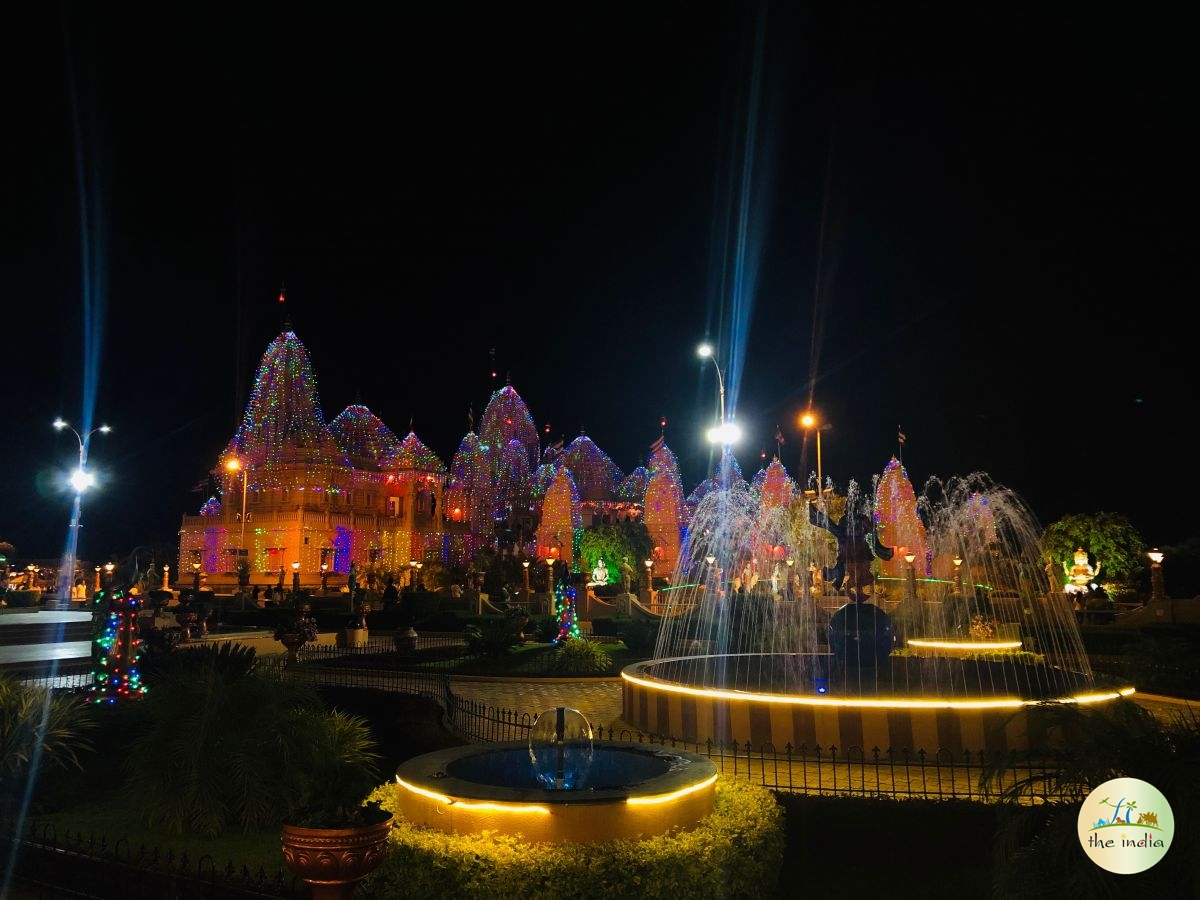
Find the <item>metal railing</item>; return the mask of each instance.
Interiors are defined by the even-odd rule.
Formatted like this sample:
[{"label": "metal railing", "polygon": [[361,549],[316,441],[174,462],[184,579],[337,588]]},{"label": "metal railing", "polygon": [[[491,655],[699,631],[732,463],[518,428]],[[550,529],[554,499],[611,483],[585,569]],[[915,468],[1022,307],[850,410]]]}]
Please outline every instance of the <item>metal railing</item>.
[{"label": "metal railing", "polygon": [[[1040,784],[1042,799],[1067,799],[1055,786],[1066,759],[1065,754],[1009,752],[1001,755],[921,749],[755,744],[748,742],[686,741],[671,735],[650,734],[611,723],[594,727],[599,740],[663,745],[709,756],[724,775],[749,779],[771,790],[782,793],[996,801],[1004,789],[1020,781]],[[445,723],[464,740],[481,743],[527,741],[536,715],[456,696],[449,673],[444,672],[395,669],[396,659],[379,655],[379,648],[341,648],[325,645],[311,645],[299,651],[297,665],[288,665],[285,655],[258,657],[256,667],[277,677],[306,678],[319,685],[401,692],[433,698],[445,709]],[[92,683],[90,662],[46,671],[26,673],[23,681],[57,689],[79,689]],[[452,647],[461,635],[431,635],[420,638],[430,646]],[[984,785],[984,774],[993,770],[992,782]]]},{"label": "metal railing", "polygon": [[208,900],[255,900],[262,897],[301,900],[310,896],[310,886],[284,866],[271,873],[260,867],[256,872],[231,860],[221,864],[209,855],[192,855],[134,845],[125,839],[110,841],[108,837],[78,832],[58,833],[54,827],[31,823],[18,835],[11,820],[0,821],[0,851],[6,860],[14,860],[13,882],[22,886],[21,897],[120,897],[124,900],[158,900],[165,897],[202,897]]}]

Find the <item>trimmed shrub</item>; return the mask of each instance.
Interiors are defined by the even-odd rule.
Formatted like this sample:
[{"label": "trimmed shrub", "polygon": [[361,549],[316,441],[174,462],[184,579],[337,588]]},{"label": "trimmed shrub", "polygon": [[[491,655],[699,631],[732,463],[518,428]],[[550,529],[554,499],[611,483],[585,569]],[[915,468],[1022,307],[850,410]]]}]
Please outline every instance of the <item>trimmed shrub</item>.
[{"label": "trimmed shrub", "polygon": [[631,619],[623,621],[616,632],[631,653],[648,657],[653,654],[658,639],[659,625],[655,622]]},{"label": "trimmed shrub", "polygon": [[567,639],[557,646],[549,662],[548,668],[551,673],[557,675],[600,675],[608,673],[612,665],[612,657],[599,645],[583,639]]},{"label": "trimmed shrub", "polygon": [[719,777],[714,812],[695,827],[641,840],[616,840],[579,845],[574,843],[531,843],[518,836],[490,832],[454,835],[408,823],[396,809],[396,785],[383,785],[369,797],[397,815],[390,837],[391,847],[382,865],[362,881],[363,896],[394,897],[522,898],[526,900],[594,899],[597,893],[657,900],[677,900],[681,897],[728,898],[765,898],[775,896],[784,852],[784,814],[771,791],[752,783]]},{"label": "trimmed shrub", "polygon": [[39,588],[31,590],[23,590],[9,591],[3,594],[3,598],[9,608],[13,608],[36,607],[40,603],[42,592]]}]

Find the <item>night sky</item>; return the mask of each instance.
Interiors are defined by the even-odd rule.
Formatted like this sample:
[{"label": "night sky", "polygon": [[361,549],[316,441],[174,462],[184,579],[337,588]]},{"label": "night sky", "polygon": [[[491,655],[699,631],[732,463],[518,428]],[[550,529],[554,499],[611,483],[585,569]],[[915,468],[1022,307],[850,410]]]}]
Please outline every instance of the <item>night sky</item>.
[{"label": "night sky", "polygon": [[78,456],[75,437],[50,428],[57,415],[81,427],[90,335],[95,344],[95,419],[116,429],[91,440],[91,467],[103,484],[86,496],[79,556],[100,559],[173,537],[205,498],[191,491],[235,431],[262,354],[288,318],[311,356],[326,420],[362,401],[401,437],[412,428],[446,463],[493,391],[510,379],[539,426],[568,441],[584,430],[625,473],[644,462],[662,417],[688,491],[711,470],[704,430],[717,418],[717,372],[694,353],[702,338],[716,340],[730,410],[747,433],[736,454],[748,478],[771,456],[781,426],[783,464],[799,475],[805,439],[795,420],[810,401],[832,427],[821,436],[825,476],[866,485],[899,449],[918,492],[928,478],[985,472],[1026,499],[1044,525],[1070,513],[1122,512],[1152,545],[1194,536],[1195,478],[1183,436],[1193,430],[1191,308],[1197,295],[1195,88],[1191,23],[1128,8],[949,5],[938,11],[903,5],[744,3],[513,7],[248,4],[232,7],[69,4],[16,12],[6,53],[3,271],[7,424],[0,446],[0,536],[26,557],[57,556],[66,534],[71,496],[61,481]]}]

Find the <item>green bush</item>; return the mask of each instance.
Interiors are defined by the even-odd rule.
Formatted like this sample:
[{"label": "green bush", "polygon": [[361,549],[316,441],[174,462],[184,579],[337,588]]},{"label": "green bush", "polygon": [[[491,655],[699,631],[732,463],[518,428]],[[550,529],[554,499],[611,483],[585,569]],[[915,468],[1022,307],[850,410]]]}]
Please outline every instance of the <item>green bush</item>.
[{"label": "green bush", "polygon": [[612,663],[612,658],[600,645],[583,639],[567,639],[558,645],[553,654],[548,667],[550,672],[556,675],[597,675],[609,673]]},{"label": "green bush", "polygon": [[477,656],[487,656],[491,657],[505,655],[520,642],[521,626],[518,620],[506,616],[493,618],[466,625],[463,631],[468,653]]},{"label": "green bush", "polygon": [[11,591],[4,593],[3,598],[9,608],[13,608],[36,607],[40,602],[42,592],[39,588],[32,590],[21,590]]},{"label": "green bush", "polygon": [[616,632],[631,653],[648,657],[653,654],[657,641],[659,629],[658,623],[647,621],[630,619],[621,622]]},{"label": "green bush", "polygon": [[598,896],[672,900],[685,897],[762,899],[775,896],[784,852],[784,813],[771,792],[752,783],[719,777],[714,812],[694,828],[640,840],[628,839],[592,843],[583,847],[574,843],[529,843],[520,837],[491,832],[454,835],[408,823],[396,807],[396,787],[387,784],[370,795],[396,814],[390,850],[381,866],[361,883],[364,897],[455,897],[473,900],[520,897],[524,900],[563,900]]},{"label": "green bush", "polygon": [[39,776],[44,780],[46,773],[81,768],[81,754],[92,748],[91,737],[97,724],[93,709],[82,696],[50,692],[45,689],[25,685],[10,675],[0,672],[0,775],[0,818],[19,807],[29,778]]}]

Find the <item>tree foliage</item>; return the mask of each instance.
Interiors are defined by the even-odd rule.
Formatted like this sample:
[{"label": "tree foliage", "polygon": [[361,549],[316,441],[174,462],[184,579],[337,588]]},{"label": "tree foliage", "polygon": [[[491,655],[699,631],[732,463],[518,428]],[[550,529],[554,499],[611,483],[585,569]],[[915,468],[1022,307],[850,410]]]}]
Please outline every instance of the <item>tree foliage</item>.
[{"label": "tree foliage", "polygon": [[1125,516],[1115,513],[1099,512],[1094,514],[1071,514],[1048,526],[1042,534],[1043,551],[1049,556],[1056,572],[1061,572],[1064,562],[1068,568],[1072,565],[1075,550],[1080,547],[1089,554],[1089,563],[1100,566],[1099,577],[1101,581],[1127,585],[1137,581],[1147,566],[1146,545],[1141,536]]},{"label": "tree foliage", "polygon": [[640,571],[639,561],[651,556],[653,548],[653,541],[644,523],[640,521],[598,525],[583,532],[579,544],[582,570],[591,572],[599,559],[603,559],[608,570],[610,584],[620,584],[620,562],[625,556],[629,559],[635,571]]}]

